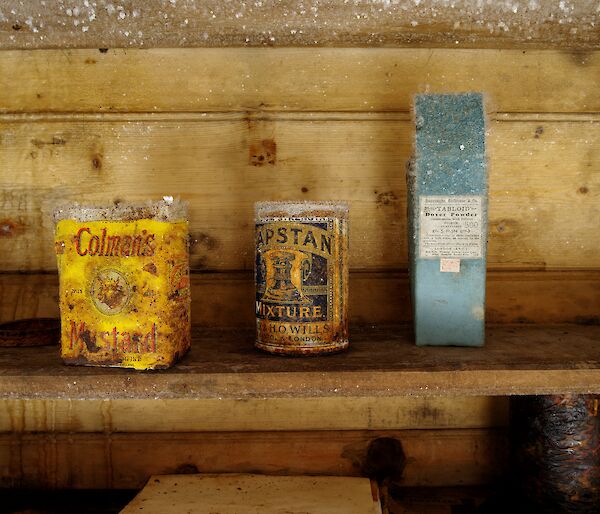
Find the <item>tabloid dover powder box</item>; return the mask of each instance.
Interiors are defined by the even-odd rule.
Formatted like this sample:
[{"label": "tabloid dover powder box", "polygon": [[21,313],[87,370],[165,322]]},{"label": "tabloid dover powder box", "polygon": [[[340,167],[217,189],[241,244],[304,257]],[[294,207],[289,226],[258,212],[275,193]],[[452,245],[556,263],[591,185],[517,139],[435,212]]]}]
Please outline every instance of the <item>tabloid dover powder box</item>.
[{"label": "tabloid dover powder box", "polygon": [[55,242],[60,280],[61,354],[65,364],[134,368],[139,370],[168,368],[190,349],[190,294],[187,208],[184,204],[167,197],[162,201],[136,206],[120,204],[108,207],[91,207],[69,206],[55,210]]},{"label": "tabloid dover powder box", "polygon": [[407,175],[408,193],[409,259],[416,345],[445,345],[480,346],[484,344],[487,220],[487,167],[485,149],[485,115],[482,95],[478,93],[460,94],[427,94],[415,96],[416,139],[414,159],[409,163]]}]

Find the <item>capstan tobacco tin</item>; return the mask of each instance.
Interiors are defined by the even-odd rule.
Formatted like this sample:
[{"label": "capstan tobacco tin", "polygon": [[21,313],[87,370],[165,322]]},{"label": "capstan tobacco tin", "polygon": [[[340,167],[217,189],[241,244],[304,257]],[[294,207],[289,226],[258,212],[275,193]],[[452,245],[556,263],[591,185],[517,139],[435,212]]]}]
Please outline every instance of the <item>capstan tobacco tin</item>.
[{"label": "capstan tobacco tin", "polygon": [[66,364],[133,368],[138,370],[168,368],[187,352],[190,346],[190,298],[188,232],[185,205],[168,199],[140,207],[118,205],[110,208],[76,207],[59,208],[55,212],[55,242],[60,279],[61,355]]},{"label": "capstan tobacco tin", "polygon": [[272,353],[294,355],[310,355],[336,352],[348,348],[347,300],[348,294],[348,207],[346,203],[323,202],[262,202],[256,204],[256,256],[255,260],[257,347]]}]

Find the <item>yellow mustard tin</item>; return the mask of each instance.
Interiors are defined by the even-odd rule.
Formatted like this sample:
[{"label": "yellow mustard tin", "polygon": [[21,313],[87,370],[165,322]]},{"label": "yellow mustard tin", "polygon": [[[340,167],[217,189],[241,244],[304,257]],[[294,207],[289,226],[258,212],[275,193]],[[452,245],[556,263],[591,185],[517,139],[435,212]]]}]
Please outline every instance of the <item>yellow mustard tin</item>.
[{"label": "yellow mustard tin", "polygon": [[140,370],[168,368],[190,349],[190,326],[189,240],[186,206],[169,198],[145,206],[82,207],[76,206],[56,209],[55,214],[55,243],[60,280],[61,354],[65,364],[132,368]]}]

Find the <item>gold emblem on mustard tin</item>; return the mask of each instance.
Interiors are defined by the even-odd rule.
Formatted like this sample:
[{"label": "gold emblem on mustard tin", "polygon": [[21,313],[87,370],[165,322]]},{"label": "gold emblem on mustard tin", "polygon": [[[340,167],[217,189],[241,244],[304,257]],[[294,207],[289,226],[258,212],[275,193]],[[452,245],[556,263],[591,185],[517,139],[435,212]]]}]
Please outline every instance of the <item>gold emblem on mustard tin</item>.
[{"label": "gold emblem on mustard tin", "polygon": [[92,282],[90,293],[91,298],[95,307],[103,314],[112,315],[120,313],[124,308],[129,300],[131,293],[131,289],[125,277],[118,271],[111,269],[101,269],[95,276]]}]

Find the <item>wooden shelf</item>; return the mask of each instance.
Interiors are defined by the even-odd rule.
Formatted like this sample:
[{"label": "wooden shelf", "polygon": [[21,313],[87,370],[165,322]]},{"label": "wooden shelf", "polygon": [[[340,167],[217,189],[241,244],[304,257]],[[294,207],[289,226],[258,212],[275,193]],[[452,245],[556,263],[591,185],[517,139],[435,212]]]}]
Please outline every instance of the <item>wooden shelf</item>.
[{"label": "wooden shelf", "polygon": [[573,392],[600,393],[600,327],[572,325],[534,326],[489,326],[486,346],[482,348],[444,347],[415,347],[407,327],[382,327],[352,330],[350,352],[325,357],[293,358],[273,356],[256,351],[253,347],[253,332],[244,330],[208,331],[196,326],[193,331],[193,349],[180,364],[167,371],[151,372],[102,368],[70,367],[62,364],[56,347],[8,348],[0,350],[0,398],[75,399],[108,398],[168,399],[179,398],[324,397],[347,396],[366,397],[415,395],[430,396],[544,394]]}]

